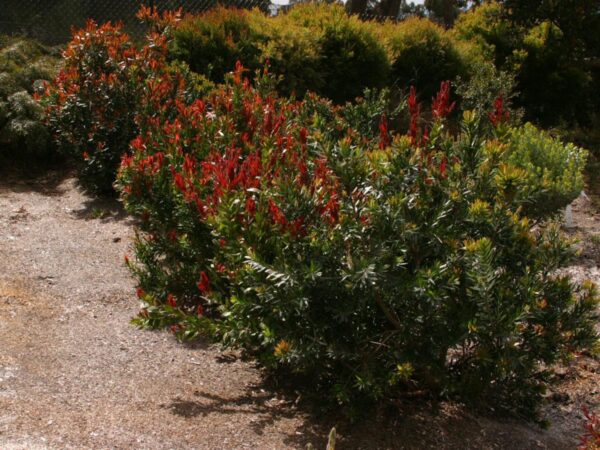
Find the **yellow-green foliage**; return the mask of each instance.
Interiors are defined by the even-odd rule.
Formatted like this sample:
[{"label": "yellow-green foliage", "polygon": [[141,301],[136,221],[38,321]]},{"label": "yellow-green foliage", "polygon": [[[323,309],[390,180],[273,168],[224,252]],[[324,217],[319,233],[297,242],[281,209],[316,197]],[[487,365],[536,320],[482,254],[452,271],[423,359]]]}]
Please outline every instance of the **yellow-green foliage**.
[{"label": "yellow-green foliage", "polygon": [[544,131],[537,128],[529,123],[522,127],[510,129],[508,162],[517,167],[524,170],[525,178],[521,181],[528,189],[530,193],[529,201],[525,205],[525,209],[530,216],[537,217],[543,217],[564,207],[574,200],[584,187],[583,172],[587,158],[587,151],[570,144],[566,144],[554,138]]},{"label": "yellow-green foliage", "polygon": [[460,15],[455,24],[452,32],[457,39],[475,44],[486,59],[490,60],[494,58],[497,52],[503,56],[510,52],[513,45],[512,41],[517,37],[517,28],[503,17],[502,8],[500,4],[495,2],[486,2],[480,6],[471,9],[467,12]]}]

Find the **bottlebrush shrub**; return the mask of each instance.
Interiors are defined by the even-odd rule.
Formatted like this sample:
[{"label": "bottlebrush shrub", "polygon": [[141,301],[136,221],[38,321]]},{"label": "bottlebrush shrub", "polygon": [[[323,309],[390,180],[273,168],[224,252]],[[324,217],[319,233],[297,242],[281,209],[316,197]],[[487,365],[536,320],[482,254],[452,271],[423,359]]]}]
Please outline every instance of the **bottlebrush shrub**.
[{"label": "bottlebrush shrub", "polygon": [[[160,33],[155,31],[149,34],[147,43],[138,49],[119,25],[106,24],[99,26],[90,20],[84,29],[75,32],[73,38],[64,53],[64,67],[52,84],[47,86],[43,101],[46,106],[47,120],[62,151],[75,157],[80,163],[79,177],[83,186],[91,192],[98,194],[113,194],[113,185],[122,155],[129,152],[129,144],[140,132],[140,121],[156,118],[156,112],[174,111],[175,100],[188,101],[196,95],[200,95],[211,87],[199,76],[193,75],[183,63],[169,64],[166,57],[169,28],[166,24],[177,20],[178,13],[166,13],[162,16],[152,16],[148,10],[142,9],[138,17],[153,23],[164,32]],[[186,91],[180,90],[185,78]],[[159,103],[164,103],[167,108],[158,108]]]},{"label": "bottlebrush shrub", "polygon": [[297,374],[326,397],[352,407],[370,401],[393,398],[408,391],[425,390],[524,413],[534,410],[553,362],[595,343],[596,291],[591,282],[580,286],[554,273],[572,253],[556,226],[536,227],[520,211],[525,170],[508,162],[501,110],[491,115],[496,124],[497,139],[471,113],[465,116],[460,134],[450,135],[443,118],[452,111],[447,83],[432,104],[434,120],[431,128],[422,122],[414,91],[408,100],[412,123],[408,136],[390,134],[385,116],[380,118],[374,138],[358,134],[345,119],[334,119],[340,110],[325,112],[329,103],[317,100],[298,102],[275,97],[263,76],[252,87],[239,65],[230,82],[206,99],[180,108],[176,119],[150,122],[133,144],[134,152],[123,159],[118,185],[128,210],[140,219],[135,260],[125,259],[138,278],[138,295],[145,305],[135,322],[143,326],[169,326],[181,339],[207,334],[254,354],[264,366]]}]

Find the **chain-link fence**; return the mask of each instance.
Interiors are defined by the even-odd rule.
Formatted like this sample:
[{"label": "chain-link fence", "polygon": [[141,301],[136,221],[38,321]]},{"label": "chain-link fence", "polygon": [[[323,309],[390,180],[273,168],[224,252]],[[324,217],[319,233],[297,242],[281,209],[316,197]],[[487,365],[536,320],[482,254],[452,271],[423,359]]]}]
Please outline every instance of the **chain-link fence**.
[{"label": "chain-link fence", "polygon": [[142,36],[145,29],[135,16],[141,4],[156,7],[159,11],[166,10],[173,10],[182,8],[184,12],[195,13],[204,11],[218,5],[246,8],[258,7],[266,12],[275,11],[269,0],[87,0],[0,0],[0,34],[17,34],[30,36],[48,44],[60,44],[69,40],[72,27],[82,27],[88,18],[93,19],[100,23],[108,21],[123,23],[128,32],[135,36]]}]

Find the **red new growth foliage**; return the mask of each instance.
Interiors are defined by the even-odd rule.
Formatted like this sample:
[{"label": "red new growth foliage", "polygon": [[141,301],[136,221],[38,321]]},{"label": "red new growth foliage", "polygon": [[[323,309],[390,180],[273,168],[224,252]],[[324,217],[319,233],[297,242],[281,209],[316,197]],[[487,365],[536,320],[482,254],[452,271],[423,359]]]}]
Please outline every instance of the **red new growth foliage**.
[{"label": "red new growth foliage", "polygon": [[141,5],[136,17],[143,22],[150,24],[154,28],[156,32],[163,32],[168,27],[174,26],[181,20],[182,14],[182,7],[174,11],[166,11],[160,14],[154,6],[150,7],[143,5]]},{"label": "red new growth foliage", "polygon": [[249,197],[246,202],[245,208],[247,213],[251,216],[254,217],[254,216],[256,212],[256,203],[253,197]]},{"label": "red new growth foliage", "polygon": [[595,450],[600,449],[600,418],[593,412],[589,411],[584,405],[583,410],[586,419],[585,428],[585,433],[580,439],[580,444],[578,447],[579,450]]},{"label": "red new growth foliage", "polygon": [[204,309],[202,305],[200,304],[199,304],[196,309],[196,313],[197,317],[202,317],[204,314]]},{"label": "red new growth foliage", "polygon": [[204,295],[210,293],[211,289],[209,277],[203,270],[200,274],[200,279],[197,284],[197,286],[200,292]]},{"label": "red new growth foliage", "polygon": [[433,117],[438,119],[442,119],[446,117],[451,113],[457,103],[455,102],[450,103],[450,81],[443,81],[441,84],[440,89],[436,97],[432,99],[432,113]]},{"label": "red new growth foliage", "polygon": [[493,126],[497,126],[502,123],[504,123],[508,121],[510,117],[509,111],[504,108],[504,101],[502,95],[496,98],[494,105],[494,110],[488,114],[489,119]]},{"label": "red new growth foliage", "polygon": [[141,299],[142,298],[146,295],[145,291],[141,288],[137,288],[136,291],[136,293],[137,297]]}]

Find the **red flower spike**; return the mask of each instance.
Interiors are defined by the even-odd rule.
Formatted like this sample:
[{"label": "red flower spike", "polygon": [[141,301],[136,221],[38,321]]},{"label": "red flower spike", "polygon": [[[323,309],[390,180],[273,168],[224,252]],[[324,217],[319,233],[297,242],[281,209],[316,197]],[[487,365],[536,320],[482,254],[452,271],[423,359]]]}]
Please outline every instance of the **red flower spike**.
[{"label": "red flower spike", "polygon": [[304,127],[300,129],[300,140],[301,144],[306,144],[307,140],[308,132],[306,128]]},{"label": "red flower spike", "polygon": [[285,227],[286,226],[288,222],[283,213],[276,203],[271,199],[269,199],[269,210],[271,217],[272,221],[275,223]]},{"label": "red flower spike", "polygon": [[201,317],[204,316],[204,309],[202,305],[198,305],[196,311],[197,317]]},{"label": "red flower spike", "polygon": [[145,291],[140,287],[139,286],[136,290],[136,293],[137,297],[141,299],[142,298],[146,295]]},{"label": "red flower spike", "polygon": [[175,308],[177,307],[176,299],[175,298],[172,294],[168,294],[167,299],[167,304],[172,307]]},{"label": "red flower spike", "polygon": [[174,182],[177,187],[180,191],[184,192],[186,191],[186,187],[185,182],[183,176],[179,173],[174,173]]},{"label": "red flower spike", "polygon": [[502,123],[508,122],[510,115],[509,111],[504,109],[504,100],[502,96],[503,95],[499,95],[494,102],[494,110],[488,114],[488,117],[493,126],[495,127]]},{"label": "red flower spike", "polygon": [[143,138],[139,136],[132,140],[130,145],[133,150],[141,152],[145,150],[145,146]]},{"label": "red flower spike", "polygon": [[247,212],[250,216],[254,217],[256,212],[256,204],[255,200],[251,197],[249,197],[246,202],[246,206],[245,207]]},{"label": "red flower spike", "polygon": [[200,292],[204,295],[210,293],[211,290],[209,276],[205,273],[207,272],[202,271],[200,274],[200,279],[197,285],[198,288]]},{"label": "red flower spike", "polygon": [[379,147],[382,150],[389,146],[390,142],[390,139],[388,129],[388,125],[387,118],[385,114],[383,114],[380,121],[379,128],[380,132]]},{"label": "red flower spike", "polygon": [[440,89],[436,97],[432,99],[432,111],[433,117],[438,119],[442,119],[446,117],[451,113],[457,103],[455,102],[450,103],[450,81],[443,81],[441,84]]},{"label": "red flower spike", "polygon": [[410,116],[409,136],[410,136],[412,145],[417,144],[417,140],[419,132],[420,108],[420,105],[417,101],[416,94],[416,90],[414,86],[411,86],[408,101]]}]

